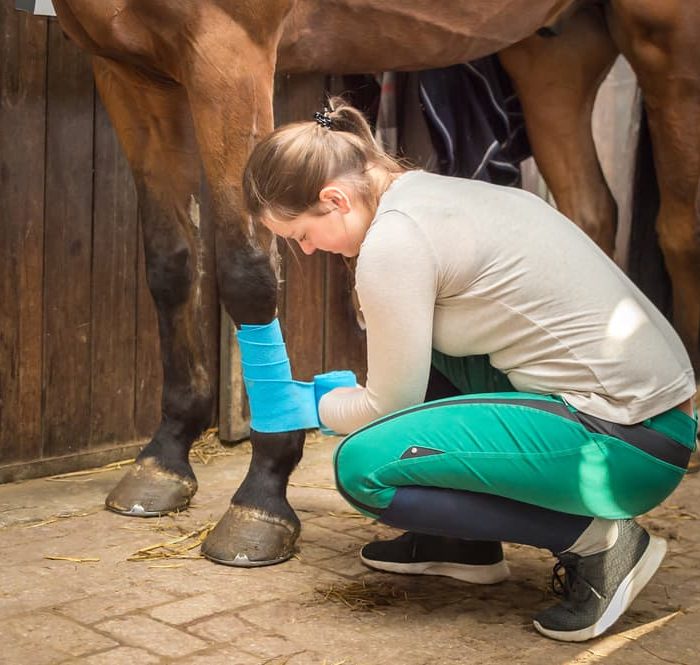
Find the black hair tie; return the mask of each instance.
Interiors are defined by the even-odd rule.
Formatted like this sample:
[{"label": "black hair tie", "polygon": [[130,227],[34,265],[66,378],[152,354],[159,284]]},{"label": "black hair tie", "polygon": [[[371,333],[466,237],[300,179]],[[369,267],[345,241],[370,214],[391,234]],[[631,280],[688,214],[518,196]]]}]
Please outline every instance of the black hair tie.
[{"label": "black hair tie", "polygon": [[332,129],[333,122],[331,117],[327,108],[324,108],[323,112],[317,111],[314,113],[313,118],[319,125],[328,129]]}]

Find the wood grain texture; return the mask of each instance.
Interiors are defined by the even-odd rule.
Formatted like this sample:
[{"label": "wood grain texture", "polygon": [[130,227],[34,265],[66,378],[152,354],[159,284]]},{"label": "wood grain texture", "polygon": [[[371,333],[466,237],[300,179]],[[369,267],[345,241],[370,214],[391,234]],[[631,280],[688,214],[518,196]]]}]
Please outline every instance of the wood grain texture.
[{"label": "wood grain texture", "polygon": [[57,23],[49,23],[47,109],[48,114],[46,159],[45,300],[44,376],[45,400],[44,457],[72,453],[88,446],[90,437],[91,335],[92,331],[91,296],[93,122],[94,88],[89,59],[64,37]]},{"label": "wood grain texture", "polygon": [[94,181],[92,275],[91,423],[90,446],[133,439],[135,435],[134,414],[136,334],[136,277],[138,232],[136,194],[130,168],[121,150],[106,111],[97,97],[95,105]]},{"label": "wood grain texture", "polygon": [[42,440],[42,302],[44,222],[44,191],[46,52],[47,29],[45,20],[37,20],[13,10],[11,4],[1,3],[0,8],[0,463],[35,458],[41,454]]}]

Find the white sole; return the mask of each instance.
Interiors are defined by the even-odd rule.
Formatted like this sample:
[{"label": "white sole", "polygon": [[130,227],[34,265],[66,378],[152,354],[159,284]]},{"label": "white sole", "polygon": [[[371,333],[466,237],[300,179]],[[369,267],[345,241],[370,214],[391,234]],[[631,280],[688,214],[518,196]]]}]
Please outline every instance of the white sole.
[{"label": "white sole", "polygon": [[534,628],[542,634],[555,640],[573,642],[582,642],[599,636],[611,627],[627,609],[650,580],[659,567],[667,551],[667,544],[664,539],[654,536],[650,536],[650,541],[643,555],[635,566],[622,581],[600,619],[594,624],[584,629],[573,631],[558,631],[546,629],[537,620],[533,621]]},{"label": "white sole", "polygon": [[407,564],[391,562],[379,562],[366,559],[360,553],[360,560],[367,567],[385,572],[401,574],[445,576],[465,582],[476,584],[495,584],[508,578],[510,574],[508,564],[504,559],[495,564],[485,565],[463,564],[443,562],[424,562]]}]

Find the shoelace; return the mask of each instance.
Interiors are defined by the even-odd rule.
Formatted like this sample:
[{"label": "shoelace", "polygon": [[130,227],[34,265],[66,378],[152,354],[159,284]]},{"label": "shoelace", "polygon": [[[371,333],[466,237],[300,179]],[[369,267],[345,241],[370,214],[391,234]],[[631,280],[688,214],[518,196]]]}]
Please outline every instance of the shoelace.
[{"label": "shoelace", "polygon": [[555,595],[561,596],[566,600],[574,603],[586,600],[589,590],[600,600],[604,597],[583,575],[583,567],[579,557],[575,555],[570,556],[561,556],[559,560],[554,567],[551,582],[551,587]]}]

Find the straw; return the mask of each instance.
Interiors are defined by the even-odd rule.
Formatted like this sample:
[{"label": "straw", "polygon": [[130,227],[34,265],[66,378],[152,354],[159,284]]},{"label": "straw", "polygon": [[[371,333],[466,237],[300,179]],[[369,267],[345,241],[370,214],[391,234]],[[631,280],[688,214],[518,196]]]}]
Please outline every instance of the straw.
[{"label": "straw", "polygon": [[[379,609],[395,605],[409,600],[409,596],[405,591],[401,590],[386,582],[372,582],[368,583],[364,581],[340,585],[332,584],[326,588],[316,587],[315,592],[322,597],[324,601],[329,601],[343,604],[352,611],[373,612],[381,613]],[[426,595],[420,597],[412,595],[411,600],[430,598]]]},{"label": "straw", "polygon": [[194,556],[187,554],[193,549],[200,546],[210,532],[215,527],[215,522],[210,521],[199,527],[180,536],[165,542],[158,543],[140,549],[126,559],[129,561],[150,561],[154,560],[175,558],[180,559],[198,559],[202,556]]}]

